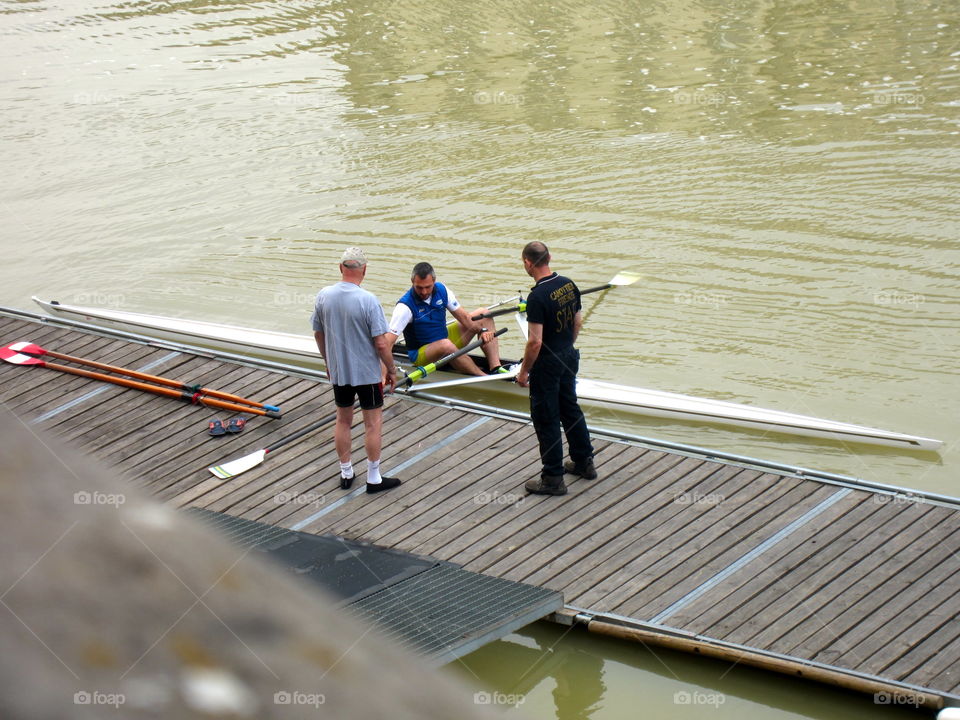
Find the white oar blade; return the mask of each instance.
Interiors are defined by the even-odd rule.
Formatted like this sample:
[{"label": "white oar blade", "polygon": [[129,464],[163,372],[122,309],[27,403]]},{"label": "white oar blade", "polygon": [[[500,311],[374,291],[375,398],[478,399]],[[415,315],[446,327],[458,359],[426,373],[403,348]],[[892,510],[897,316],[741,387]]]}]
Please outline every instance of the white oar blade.
[{"label": "white oar blade", "polygon": [[526,318],[526,313],[515,313],[515,318],[518,325],[523,336],[525,341],[528,340],[529,336],[528,322]]},{"label": "white oar blade", "polygon": [[609,281],[611,285],[620,286],[629,285],[634,283],[643,277],[639,274],[630,272],[621,272]]},{"label": "white oar blade", "polygon": [[236,476],[262,463],[268,450],[264,449],[241,458],[219,465],[207,468],[212,474],[221,479],[228,479]]}]

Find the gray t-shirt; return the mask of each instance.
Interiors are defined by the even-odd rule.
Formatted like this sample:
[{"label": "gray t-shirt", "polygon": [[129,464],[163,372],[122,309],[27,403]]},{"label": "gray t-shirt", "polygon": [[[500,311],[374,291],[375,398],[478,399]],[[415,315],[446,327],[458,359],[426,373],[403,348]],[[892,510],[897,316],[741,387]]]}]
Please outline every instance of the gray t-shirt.
[{"label": "gray t-shirt", "polygon": [[372,339],[387,332],[387,325],[381,305],[377,297],[353,283],[342,281],[324,288],[318,293],[314,312],[311,318],[313,331],[324,333],[327,370],[331,382],[336,385],[358,385],[375,384],[381,382],[381,364]]}]

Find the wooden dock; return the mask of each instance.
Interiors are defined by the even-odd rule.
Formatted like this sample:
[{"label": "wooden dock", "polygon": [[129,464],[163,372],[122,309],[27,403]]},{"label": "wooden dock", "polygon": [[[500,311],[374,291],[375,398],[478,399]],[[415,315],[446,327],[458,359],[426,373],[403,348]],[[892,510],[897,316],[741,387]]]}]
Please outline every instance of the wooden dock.
[{"label": "wooden dock", "polygon": [[567,497],[526,496],[522,484],[540,472],[536,441],[529,423],[502,413],[473,411],[404,397],[388,398],[384,414],[382,471],[405,480],[400,488],[375,497],[364,494],[362,431],[354,432],[355,490],[340,490],[331,429],[323,429],[275,452],[260,467],[224,482],[213,477],[205,468],[265,447],[333,411],[332,388],[318,379],[165,346],[152,346],[22,317],[0,315],[1,344],[27,339],[49,348],[208,386],[283,406],[283,420],[253,419],[243,433],[214,439],[206,435],[206,422],[218,412],[44,369],[0,365],[0,398],[5,409],[76,444],[173,506],[204,508],[289,529],[345,537],[454,563],[474,572],[561,591],[567,608],[552,619],[585,624],[592,630],[722,657],[874,693],[892,693],[929,707],[960,704],[960,501],[915,491],[903,491],[825,474],[810,474],[756,461],[735,461],[613,436],[594,436],[599,480],[569,479]]}]

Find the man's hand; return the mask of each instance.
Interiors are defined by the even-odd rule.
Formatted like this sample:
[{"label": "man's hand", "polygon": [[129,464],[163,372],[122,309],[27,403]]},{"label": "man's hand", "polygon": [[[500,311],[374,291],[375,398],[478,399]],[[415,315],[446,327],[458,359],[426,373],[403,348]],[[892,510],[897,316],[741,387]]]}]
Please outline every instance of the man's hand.
[{"label": "man's hand", "polygon": [[521,369],[521,371],[516,375],[515,382],[522,387],[529,387],[529,373],[525,370]]},{"label": "man's hand", "polygon": [[397,369],[395,365],[391,368],[385,368],[383,379],[383,389],[385,394],[389,394],[393,393],[396,387],[397,377]]}]

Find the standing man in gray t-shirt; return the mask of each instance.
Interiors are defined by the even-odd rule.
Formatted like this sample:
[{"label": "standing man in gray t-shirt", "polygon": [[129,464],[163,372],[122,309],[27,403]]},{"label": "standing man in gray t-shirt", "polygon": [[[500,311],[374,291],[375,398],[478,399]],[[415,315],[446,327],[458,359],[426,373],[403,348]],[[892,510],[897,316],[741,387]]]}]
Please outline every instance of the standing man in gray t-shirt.
[{"label": "standing man in gray t-shirt", "polygon": [[[363,415],[368,466],[366,489],[368,493],[380,492],[400,485],[400,479],[380,476],[381,433],[384,384],[388,393],[395,388],[397,371],[390,345],[386,339],[387,325],[379,300],[371,293],[359,287],[366,273],[367,261],[361,248],[351,247],[344,252],[339,267],[342,278],[340,282],[322,289],[317,296],[315,310],[311,319],[317,345],[326,365],[328,376],[333,385],[337,414],[335,445],[340,463],[341,488],[349,489],[355,477],[351,459],[351,431],[354,401],[358,398]],[[381,368],[381,361],[386,371],[385,376]]]}]

